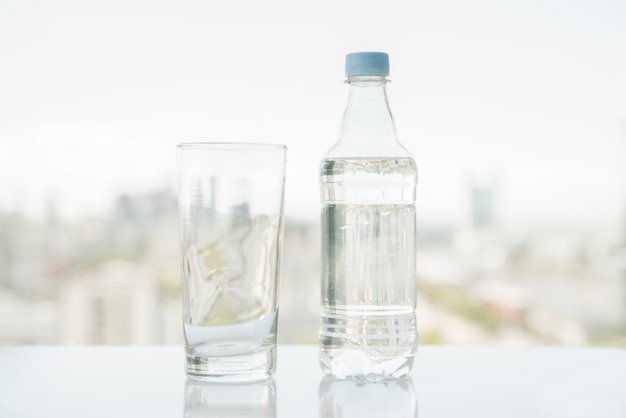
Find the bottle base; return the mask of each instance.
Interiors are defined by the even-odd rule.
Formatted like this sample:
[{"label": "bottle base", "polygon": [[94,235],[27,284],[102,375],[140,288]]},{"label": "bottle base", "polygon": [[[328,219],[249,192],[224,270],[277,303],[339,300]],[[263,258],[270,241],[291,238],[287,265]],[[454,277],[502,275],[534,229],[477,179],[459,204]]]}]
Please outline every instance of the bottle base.
[{"label": "bottle base", "polygon": [[418,337],[415,314],[413,308],[403,309],[392,308],[381,309],[377,307],[366,309],[361,308],[359,312],[353,308],[349,309],[350,314],[346,314],[346,310],[322,309],[319,339],[319,358],[321,367],[324,373],[332,375],[339,379],[352,378],[369,381],[378,381],[405,376],[411,372],[418,345]]},{"label": "bottle base", "polygon": [[339,379],[354,379],[372,382],[399,378],[410,374],[413,366],[414,358],[414,354],[400,357],[376,358],[374,359],[361,349],[333,349],[321,348],[319,357],[322,370],[325,374],[331,375]]}]

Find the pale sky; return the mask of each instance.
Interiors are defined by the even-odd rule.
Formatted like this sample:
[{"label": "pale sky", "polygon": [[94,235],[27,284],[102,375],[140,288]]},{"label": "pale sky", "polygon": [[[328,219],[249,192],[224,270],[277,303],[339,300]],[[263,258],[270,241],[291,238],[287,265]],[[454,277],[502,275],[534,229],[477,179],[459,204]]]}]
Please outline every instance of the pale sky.
[{"label": "pale sky", "polygon": [[347,92],[343,71],[344,54],[361,50],[380,50],[390,53],[391,70],[389,98],[401,141],[411,151],[419,167],[418,214],[427,220],[458,220],[468,216],[468,190],[473,178],[486,179],[497,187],[498,215],[505,220],[617,218],[626,212],[626,2],[616,0],[442,1],[320,1],[304,3],[283,0],[255,1],[87,1],[3,0],[0,4],[0,210],[41,215],[48,199],[54,199],[62,216],[69,218],[107,211],[118,192],[138,193],[176,185],[176,143],[194,141],[240,141],[285,143],[288,147],[286,216],[314,219],[319,213],[318,164],[323,154],[335,142]]}]

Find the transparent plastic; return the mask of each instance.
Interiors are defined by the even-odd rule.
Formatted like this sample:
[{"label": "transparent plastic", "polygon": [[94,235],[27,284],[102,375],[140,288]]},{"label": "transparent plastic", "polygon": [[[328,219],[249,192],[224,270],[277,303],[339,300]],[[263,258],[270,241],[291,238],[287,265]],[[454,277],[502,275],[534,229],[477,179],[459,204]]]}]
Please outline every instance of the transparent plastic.
[{"label": "transparent plastic", "polygon": [[418,343],[415,313],[416,301],[415,195],[417,171],[413,158],[397,139],[394,121],[388,105],[386,90],[387,78],[380,76],[354,76],[347,79],[350,89],[348,102],[343,118],[338,141],[322,159],[320,178],[322,210],[322,256],[320,348],[320,363],[324,372],[341,379],[351,377],[372,381],[407,375],[411,370]]}]

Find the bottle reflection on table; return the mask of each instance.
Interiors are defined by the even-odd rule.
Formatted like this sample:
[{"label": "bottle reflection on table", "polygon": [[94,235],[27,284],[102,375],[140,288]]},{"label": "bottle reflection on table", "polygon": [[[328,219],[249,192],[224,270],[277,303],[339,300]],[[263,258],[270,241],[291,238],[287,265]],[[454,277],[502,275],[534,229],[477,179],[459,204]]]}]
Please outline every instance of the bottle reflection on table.
[{"label": "bottle reflection on table", "polygon": [[341,380],[328,375],[321,380],[319,387],[319,406],[320,418],[365,418],[370,417],[382,418],[389,417],[418,418],[418,404],[411,376],[377,382],[372,382],[356,380]]},{"label": "bottle reflection on table", "polygon": [[201,382],[187,379],[185,386],[185,395],[184,418],[206,418],[210,417],[239,418],[253,417],[258,418],[276,418],[276,386],[273,379],[248,383],[230,383],[222,384]]}]

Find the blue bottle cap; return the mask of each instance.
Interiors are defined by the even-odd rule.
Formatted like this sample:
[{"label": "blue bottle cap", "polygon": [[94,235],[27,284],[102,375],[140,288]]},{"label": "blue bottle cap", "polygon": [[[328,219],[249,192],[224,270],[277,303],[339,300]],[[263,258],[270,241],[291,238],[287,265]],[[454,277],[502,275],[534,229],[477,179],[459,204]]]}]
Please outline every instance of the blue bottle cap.
[{"label": "blue bottle cap", "polygon": [[346,55],[345,66],[346,77],[357,76],[389,76],[389,58],[387,53],[381,52],[355,52]]}]

